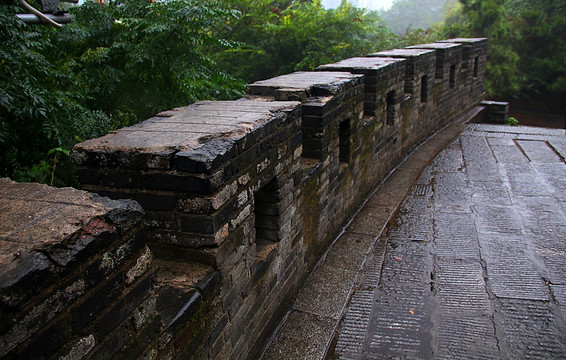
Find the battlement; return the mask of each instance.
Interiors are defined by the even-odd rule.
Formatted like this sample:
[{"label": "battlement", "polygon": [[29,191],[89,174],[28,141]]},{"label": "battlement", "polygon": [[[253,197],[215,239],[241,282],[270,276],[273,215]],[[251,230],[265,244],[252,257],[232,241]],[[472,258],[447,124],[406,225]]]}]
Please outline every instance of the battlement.
[{"label": "battlement", "polygon": [[[246,97],[235,101],[205,101],[161,113],[141,123],[76,145],[72,153],[81,188],[114,199],[130,199],[124,203],[94,196],[88,210],[106,202],[120,209],[139,202],[134,214],[145,212],[141,236],[141,216],[131,230],[122,231],[119,223],[107,225],[117,232],[101,248],[92,250],[74,270],[56,272],[61,280],[44,283],[16,304],[2,304],[2,317],[16,321],[1,328],[0,344],[6,344],[18,333],[17,341],[0,348],[0,356],[25,354],[46,339],[40,335],[61,325],[65,332],[48,357],[71,355],[82,345],[81,355],[72,359],[109,358],[256,358],[305,277],[369,192],[422,140],[482,102],[487,40],[483,39],[454,39],[446,41],[381,52],[321,66],[315,71],[294,73],[248,84]],[[81,278],[80,272],[116,252],[129,240],[137,244],[115,269],[101,275],[71,301],[58,305],[58,312],[37,325],[37,331],[17,332],[47,293],[60,294]],[[91,306],[96,310],[85,318],[83,326],[62,326],[98,298],[95,294],[108,288],[116,297]],[[150,284],[131,302],[136,287],[124,281],[145,255],[134,282]],[[14,228],[7,228],[1,240],[13,248],[27,248],[25,244],[7,237],[19,226],[13,220]],[[11,289],[12,283],[1,276],[0,289]],[[3,181],[4,195],[17,185]],[[67,203],[60,205],[64,211],[82,213],[84,209],[66,208]],[[84,215],[98,218],[103,215],[88,212]],[[53,243],[66,243],[65,239],[53,238]],[[107,320],[113,313],[114,308],[120,315]],[[40,238],[40,232],[27,236]]]}]

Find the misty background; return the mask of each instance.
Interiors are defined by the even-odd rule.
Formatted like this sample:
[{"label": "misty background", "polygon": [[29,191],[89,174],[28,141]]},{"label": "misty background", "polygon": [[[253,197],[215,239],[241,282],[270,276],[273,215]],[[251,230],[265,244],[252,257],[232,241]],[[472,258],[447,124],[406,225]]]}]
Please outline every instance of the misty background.
[{"label": "misty background", "polygon": [[[378,11],[380,16],[391,29],[398,35],[404,35],[410,29],[422,29],[426,30],[435,24],[443,21],[446,11],[455,5],[458,0],[350,0],[349,2],[354,6],[372,11]],[[341,0],[323,0],[322,4],[327,9],[339,7]]]}]

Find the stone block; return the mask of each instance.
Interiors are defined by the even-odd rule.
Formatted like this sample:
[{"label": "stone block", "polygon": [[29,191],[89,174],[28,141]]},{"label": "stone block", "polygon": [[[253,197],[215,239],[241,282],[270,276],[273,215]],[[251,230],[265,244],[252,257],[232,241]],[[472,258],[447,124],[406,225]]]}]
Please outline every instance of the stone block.
[{"label": "stone block", "polygon": [[71,310],[70,316],[73,333],[77,333],[92,323],[95,318],[111,303],[116,300],[122,291],[123,283],[123,273],[118,273],[104,283],[96,290],[83,302]]},{"label": "stone block", "polygon": [[462,59],[462,45],[458,43],[444,43],[436,42],[438,43],[421,44],[408,47],[408,49],[428,49],[435,50],[436,54],[436,79],[448,79],[450,70],[450,66],[455,66],[460,67]]},{"label": "stone block", "polygon": [[157,299],[156,310],[161,317],[167,333],[174,334],[186,325],[199,309],[202,303],[202,297],[200,293],[194,289],[169,285],[160,288],[157,294]]},{"label": "stone block", "polygon": [[146,277],[137,284],[115,304],[111,308],[107,309],[105,313],[96,324],[96,335],[98,339],[103,339],[121,323],[132,314],[137,306],[146,300],[152,291],[152,281],[151,277]]},{"label": "stone block", "polygon": [[70,337],[69,326],[64,318],[50,325],[50,326],[42,332],[33,338],[31,342],[25,345],[18,353],[18,358],[25,359],[32,359],[49,358],[61,347],[68,341]]},{"label": "stone block", "polygon": [[118,268],[131,259],[131,257],[145,247],[146,238],[144,233],[138,233],[135,236],[120,244],[116,244],[116,247],[111,249],[100,256],[85,269],[84,273],[91,284],[96,284],[101,282],[108,276]]}]

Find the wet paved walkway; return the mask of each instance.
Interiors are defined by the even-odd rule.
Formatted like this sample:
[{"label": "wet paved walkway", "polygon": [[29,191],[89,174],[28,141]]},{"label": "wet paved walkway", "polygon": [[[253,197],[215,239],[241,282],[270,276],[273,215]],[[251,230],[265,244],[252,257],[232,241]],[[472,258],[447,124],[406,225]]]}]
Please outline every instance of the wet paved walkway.
[{"label": "wet paved walkway", "polygon": [[[458,123],[446,129],[420,148],[387,179],[369,199],[308,280],[288,316],[264,355],[264,359],[332,359],[436,358],[519,359],[566,358],[566,132],[562,130]],[[441,150],[437,158],[428,163]]]}]

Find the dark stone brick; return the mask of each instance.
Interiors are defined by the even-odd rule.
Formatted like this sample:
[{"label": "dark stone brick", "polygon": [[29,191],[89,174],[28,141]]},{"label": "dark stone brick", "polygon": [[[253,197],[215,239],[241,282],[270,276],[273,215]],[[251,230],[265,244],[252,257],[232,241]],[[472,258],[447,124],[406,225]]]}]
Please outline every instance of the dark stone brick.
[{"label": "dark stone brick", "polygon": [[242,291],[242,295],[245,299],[249,296],[252,290],[263,276],[268,268],[268,261],[258,260],[256,263],[255,268],[252,274],[251,278]]},{"label": "dark stone brick", "polygon": [[92,323],[97,316],[118,297],[123,288],[123,273],[118,273],[112,278],[111,278],[92,294],[81,304],[71,310],[71,324],[74,334],[79,332],[88,325]]},{"label": "dark stone brick", "polygon": [[210,341],[209,340],[211,346],[212,345],[220,335],[228,323],[228,318],[227,314],[224,314],[217,323],[213,329],[209,337]]},{"label": "dark stone brick", "polygon": [[267,138],[260,143],[259,146],[260,153],[263,154],[267,152],[273,148],[276,145],[277,137],[274,135]]},{"label": "dark stone brick", "polygon": [[110,220],[115,226],[119,233],[125,233],[130,230],[141,225],[144,217],[144,212],[142,207],[135,201],[127,199],[123,199],[118,201],[112,201],[107,205],[112,208],[107,213],[106,218]]},{"label": "dark stone brick", "polygon": [[237,154],[236,142],[232,139],[221,138],[207,141],[202,147],[188,151],[182,151],[175,154],[175,167],[177,170],[191,173],[199,173],[210,174],[232,158]]},{"label": "dark stone brick", "polygon": [[69,340],[70,333],[68,325],[64,319],[61,319],[50,326],[44,331],[37,335],[33,336],[31,341],[20,350],[18,352],[18,359],[42,359],[49,358],[53,354]]},{"label": "dark stone brick", "polygon": [[87,184],[98,185],[100,182],[100,176],[99,171],[101,170],[96,169],[82,168],[78,168],[76,174],[77,172],[77,178],[79,183],[82,184]]},{"label": "dark stone brick", "polygon": [[258,125],[252,132],[253,142],[257,143],[261,142],[264,138],[276,132],[278,126],[279,121],[277,121],[277,117],[282,118],[284,114],[273,114],[274,119],[270,121],[265,122]]},{"label": "dark stone brick", "polygon": [[197,284],[197,287],[201,293],[203,301],[207,301],[210,297],[212,295],[218,290],[220,283],[220,277],[218,272],[214,272],[214,273],[210,275],[205,279],[201,281]]},{"label": "dark stone brick", "polygon": [[223,310],[226,312],[232,309],[237,308],[238,308],[242,301],[242,298],[241,289],[237,287],[232,287],[226,295],[222,303]]},{"label": "dark stone brick", "polygon": [[133,310],[143,302],[149,295],[152,289],[152,284],[151,277],[146,277],[125,295],[122,299],[112,306],[104,316],[98,322],[96,326],[96,334],[99,339],[103,338],[112,331],[131,314]]},{"label": "dark stone brick", "polygon": [[[87,279],[93,284],[101,283],[108,275],[127,261],[135,254],[139,252],[146,245],[146,235],[142,232],[135,233],[137,234],[122,244],[117,244],[116,247],[104,255],[106,259],[100,259],[94,262],[86,268],[85,272]],[[109,258],[112,266],[108,264]]]},{"label": "dark stone brick", "polygon": [[[158,241],[151,241],[150,237],[149,246],[156,258],[161,259],[178,261],[180,259],[188,261],[193,261],[212,266],[217,266],[217,250],[208,248],[202,249],[196,249],[188,247],[176,245],[177,244],[169,244]],[[167,232],[159,232],[159,235],[168,237]],[[168,232],[173,236],[179,236],[178,232]]]},{"label": "dark stone brick", "polygon": [[251,165],[257,158],[257,146],[253,146],[252,148],[241,154],[233,160],[232,165],[235,173],[237,173],[243,170]]},{"label": "dark stone brick", "polygon": [[218,186],[214,185],[208,178],[200,178],[192,176],[184,176],[169,174],[152,173],[152,174],[144,174],[144,183],[148,189],[178,191],[204,195],[211,194],[216,190]]},{"label": "dark stone brick", "polygon": [[32,252],[17,261],[11,269],[3,271],[0,275],[0,299],[2,307],[9,309],[18,307],[22,304],[30,297],[36,294],[55,280],[55,268],[46,256],[37,252]]},{"label": "dark stone brick", "polygon": [[195,358],[199,349],[202,345],[204,340],[204,335],[205,337],[204,331],[198,331],[195,333],[191,333],[192,337],[185,343],[178,342],[176,348],[179,353],[177,355],[177,359],[191,359]]},{"label": "dark stone brick", "polygon": [[305,115],[302,120],[302,125],[308,127],[319,128],[323,127],[327,125],[334,119],[335,113],[336,112],[332,112],[328,113],[323,116],[311,116]]},{"label": "dark stone brick", "polygon": [[238,203],[236,198],[233,198],[214,214],[206,215],[178,215],[178,219],[181,231],[186,232],[209,234],[213,234],[217,231],[234,215],[238,208]]},{"label": "dark stone brick", "polygon": [[303,139],[304,151],[305,155],[307,151],[307,149],[311,151],[323,152],[322,148],[326,148],[329,144],[331,140],[331,136],[330,134],[323,138],[305,138]]},{"label": "dark stone brick", "polygon": [[99,184],[106,186],[115,187],[137,187],[141,185],[141,179],[139,171],[120,171],[116,169],[104,169],[99,171],[99,176],[100,180]]},{"label": "dark stone brick", "polygon": [[115,354],[119,352],[126,343],[132,334],[130,329],[126,326],[121,326],[112,333],[105,339],[101,340],[96,349],[93,353],[89,358],[89,360],[103,360],[112,359]]},{"label": "dark stone brick", "polygon": [[174,210],[177,202],[177,198],[172,195],[166,195],[146,193],[135,194],[135,200],[139,202],[142,207],[146,210],[161,211],[170,211]]},{"label": "dark stone brick", "polygon": [[105,248],[116,239],[116,233],[109,231],[104,232],[96,236],[88,235],[81,235],[76,241],[67,243],[61,243],[51,248],[46,250],[46,252],[52,260],[56,262],[60,266],[64,268],[64,273],[69,273],[88,260],[97,254],[101,248]]},{"label": "dark stone brick", "polygon": [[123,346],[122,345],[122,350],[117,358],[121,360],[136,360],[144,358],[143,354],[148,348],[148,343],[150,347],[152,341],[158,336],[161,325],[161,320],[156,316],[149,324],[138,333],[136,335],[131,342]]},{"label": "dark stone brick", "polygon": [[306,104],[302,104],[302,112],[303,116],[309,115],[322,116],[328,111],[328,107],[325,106],[325,104],[319,103],[310,103]]},{"label": "dark stone brick", "polygon": [[167,285],[158,290],[156,309],[162,320],[165,327],[165,331],[174,334],[186,325],[197,312],[200,308],[202,303],[202,296],[197,290],[189,288],[183,288]]},{"label": "dark stone brick", "polygon": [[290,149],[294,149],[300,145],[301,143],[302,145],[303,136],[302,132],[296,132],[291,138],[289,142],[289,145]]}]

